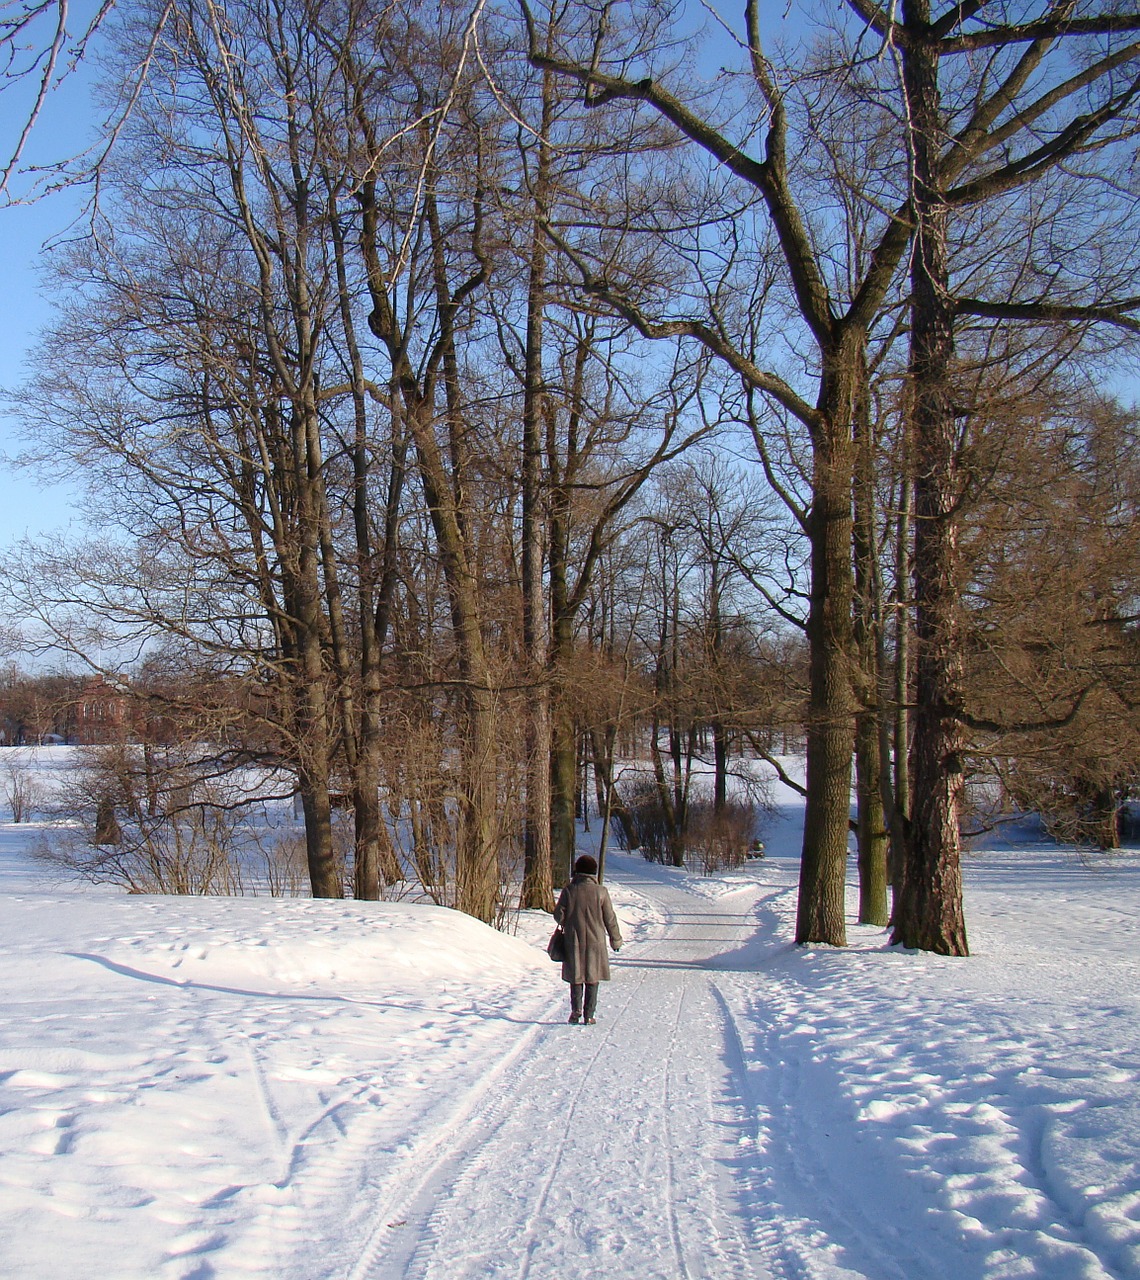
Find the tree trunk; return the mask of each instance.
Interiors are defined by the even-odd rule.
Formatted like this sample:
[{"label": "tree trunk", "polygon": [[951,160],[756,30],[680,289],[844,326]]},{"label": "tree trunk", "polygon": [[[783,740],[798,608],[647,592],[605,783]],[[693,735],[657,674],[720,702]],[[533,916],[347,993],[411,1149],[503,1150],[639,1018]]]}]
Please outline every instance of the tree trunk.
[{"label": "tree trunk", "polygon": [[601,815],[608,814],[611,821],[616,819],[621,827],[625,849],[635,851],[639,846],[638,834],[632,816],[620,797],[614,776],[614,756],[616,733],[614,728],[608,727],[603,735],[597,729],[590,729],[589,735],[598,809]]},{"label": "tree trunk", "polygon": [[861,369],[855,422],[856,440],[856,467],[854,489],[854,561],[855,581],[854,646],[859,658],[858,677],[860,687],[855,740],[860,923],[885,926],[888,920],[887,881],[887,836],[881,783],[879,672],[879,634],[881,623],[881,596],[877,549],[874,473],[875,448],[865,367]]},{"label": "tree trunk", "polygon": [[535,691],[527,712],[526,747],[526,818],[524,852],[524,874],[520,905],[523,909],[553,910],[554,904],[551,847],[551,772],[552,744],[548,694],[545,684]]},{"label": "tree trunk", "polygon": [[887,827],[880,783],[880,738],[878,718],[874,712],[863,712],[858,716],[856,730],[856,786],[858,807],[857,826],[859,881],[859,923],[886,927],[888,920]]},{"label": "tree trunk", "polygon": [[575,799],[577,780],[577,746],[574,720],[559,682],[551,724],[550,755],[549,760],[551,831],[551,859],[553,883],[560,886],[569,880],[576,847]]},{"label": "tree trunk", "polygon": [[1097,788],[1093,799],[1092,808],[1096,842],[1099,849],[1106,852],[1120,848],[1120,807],[1115,790],[1110,783]]},{"label": "tree trunk", "polygon": [[[369,434],[363,362],[356,334],[351,292],[348,280],[344,228],[335,218],[331,224],[341,321],[350,362],[354,426],[352,452],[352,506],[357,572],[357,604],[360,626],[358,663],[360,686],[359,724],[345,724],[345,740],[354,744],[350,762],[353,780],[354,846],[354,897],[363,900],[379,900],[381,886],[404,878],[380,805],[383,718],[381,669],[395,575],[399,509],[406,467],[406,436],[399,428],[398,404],[393,396],[390,408],[392,452],[385,508],[383,553],[378,574],[376,569],[371,529],[369,488],[374,444]],[[352,715],[352,703],[343,703],[346,716]]]},{"label": "tree trunk", "polygon": [[[449,287],[440,224],[431,173],[424,201],[439,335],[428,370],[418,374],[408,359],[406,336],[397,321],[382,260],[375,183],[366,180],[357,196],[361,207],[361,245],[372,307],[368,320],[372,333],[385,344],[391,361],[393,386],[398,389],[403,422],[414,446],[422,489],[438,548],[449,601],[462,703],[458,744],[460,778],[455,907],[491,924],[496,916],[499,890],[497,756],[494,687],[483,641],[480,586],[473,566],[462,504],[467,469],[462,444],[462,405],[454,340],[455,301]],[[446,452],[436,435],[436,389],[439,364],[443,364],[447,431]],[[479,273],[463,286],[470,293],[482,281]]]},{"label": "tree trunk", "polygon": [[312,895],[317,898],[342,898],[344,890],[340,868],[336,864],[332,841],[331,806],[329,792],[331,769],[331,729],[320,632],[315,550],[302,548],[297,608],[299,653],[293,678],[293,694],[295,709],[295,738],[298,757],[298,783],[303,806],[307,857]]},{"label": "tree trunk", "polygon": [[542,225],[546,218],[551,153],[548,138],[555,102],[553,77],[547,72],[543,74],[542,115],[534,196],[536,213],[532,222],[527,304],[523,400],[521,573],[522,581],[524,650],[532,689],[526,707],[526,798],[522,908],[554,910],[552,856],[552,786],[553,758],[543,581],[543,528],[541,496],[544,297],[546,278],[546,241]]},{"label": "tree trunk", "polygon": [[[709,608],[710,644],[710,656],[718,702],[722,696],[721,670],[723,658],[725,629],[721,603],[722,591],[720,569],[710,546],[709,553],[713,562],[711,567]],[[714,767],[714,812],[718,817],[723,815],[727,804],[727,782],[729,751],[729,734],[719,713],[713,720],[711,726],[713,741]]]},{"label": "tree trunk", "polygon": [[344,890],[340,868],[336,864],[332,840],[331,805],[329,791],[331,769],[330,720],[318,616],[320,608],[313,547],[302,547],[298,578],[293,591],[297,646],[294,659],[289,664],[298,783],[303,809],[307,860],[312,896],[316,898],[342,898]]},{"label": "tree trunk", "polygon": [[317,898],[343,898],[344,892],[340,869],[337,865],[332,843],[331,810],[327,772],[320,767],[325,761],[314,761],[311,757],[300,766],[298,776],[298,788],[302,803],[305,831],[306,852],[312,897]]},{"label": "tree trunk", "polygon": [[568,696],[569,665],[573,646],[573,607],[569,596],[571,500],[568,484],[576,459],[576,418],[580,408],[584,372],[589,352],[588,344],[582,339],[578,340],[570,399],[570,423],[564,458],[560,456],[555,430],[555,413],[548,412],[546,450],[550,497],[548,561],[551,624],[548,665],[551,705],[550,814],[552,878],[556,885],[568,881],[576,849],[575,793],[576,789],[576,728]]},{"label": "tree trunk", "polygon": [[381,886],[397,883],[403,876],[382,811],[379,791],[382,768],[382,728],[377,709],[379,701],[378,691],[364,690],[357,763],[354,777],[353,803],[354,807],[354,841],[357,862],[354,895],[361,900],[379,900]]},{"label": "tree trunk", "polygon": [[911,685],[911,617],[908,599],[911,576],[911,558],[910,547],[913,486],[907,432],[904,443],[900,482],[900,499],[895,544],[895,644],[893,702],[894,712],[891,736],[893,747],[893,803],[891,811],[891,846],[889,868],[893,899],[897,905],[902,892],[908,824],[911,810],[909,759]]},{"label": "tree trunk", "polygon": [[[911,328],[912,440],[915,468],[914,596],[916,659],[916,702],[911,753],[912,807],[901,896],[895,912],[893,942],[948,955],[968,955],[962,900],[958,813],[963,774],[964,737],[957,711],[962,704],[961,626],[959,618],[956,507],[959,488],[957,469],[958,433],[951,390],[954,308],[949,289],[947,210],[933,179],[943,137],[939,111],[937,50],[916,39],[902,49],[904,82],[910,111],[916,240],[911,269]],[[921,29],[929,24],[929,0],[903,0],[906,25]]]},{"label": "tree trunk", "polygon": [[[807,630],[809,641],[809,704],[806,731],[806,804],[796,934],[796,943],[820,942],[845,946],[845,888],[854,738],[854,709],[851,685],[852,659],[852,503],[853,457],[851,427],[857,379],[856,360],[849,345],[842,345],[828,357],[820,394],[825,419],[814,440],[813,499],[809,520],[812,577]],[[852,335],[848,342],[861,342],[861,335]]]},{"label": "tree trunk", "polygon": [[720,720],[715,720],[712,727],[714,754],[714,812],[719,815],[723,814],[727,804],[727,784],[729,749],[728,731]]},{"label": "tree trunk", "polygon": [[456,872],[457,885],[456,908],[487,923],[495,923],[499,899],[499,871],[498,860],[499,834],[497,818],[498,801],[494,696],[490,688],[472,688],[466,700],[466,730],[463,743],[464,789]]},{"label": "tree trunk", "polygon": [[290,541],[281,545],[282,576],[288,584],[286,598],[294,640],[292,660],[288,665],[294,711],[294,739],[298,762],[298,782],[304,813],[307,856],[312,895],[319,898],[342,898],[344,893],[342,874],[334,856],[329,789],[332,770],[333,715],[329,705],[326,663],[326,621],[323,611],[320,554],[321,505],[318,484],[319,463],[312,452],[317,408],[310,387],[301,388],[291,409],[289,428],[289,459],[280,480],[286,499],[292,498],[294,517]]}]

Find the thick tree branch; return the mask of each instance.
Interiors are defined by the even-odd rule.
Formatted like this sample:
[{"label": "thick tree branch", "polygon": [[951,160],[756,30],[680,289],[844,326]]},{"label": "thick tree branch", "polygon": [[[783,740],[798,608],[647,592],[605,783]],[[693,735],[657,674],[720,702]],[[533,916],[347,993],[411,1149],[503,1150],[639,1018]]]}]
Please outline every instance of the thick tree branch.
[{"label": "thick tree branch", "polygon": [[[943,182],[951,173],[958,174],[977,156],[993,145],[990,129],[1015,100],[1044,58],[1053,42],[1039,39],[1031,44],[996,90],[981,102],[966,125],[954,138],[943,162]],[[1018,120],[1026,113],[1018,112]],[[1002,132],[1012,127],[1007,124]]]},{"label": "thick tree branch", "polygon": [[1031,126],[1051,109],[1112,71],[1140,58],[1140,42],[1136,42],[1091,64],[1046,92],[997,128],[990,128],[1038,66],[1050,45],[1045,41],[1028,50],[1015,71],[955,139],[944,161],[943,180],[962,171],[969,162],[991,152]]},{"label": "thick tree branch", "polygon": [[976,316],[994,319],[1034,322],[1053,322],[1084,321],[1110,324],[1140,335],[1140,320],[1125,312],[1140,309],[1140,300],[1134,299],[1111,306],[1070,306],[1043,302],[1023,303],[997,303],[979,299],[961,298],[955,301],[955,314]]},{"label": "thick tree branch", "polygon": [[847,0],[850,7],[865,24],[886,40],[894,40],[901,28],[893,20],[891,16],[878,5],[873,3],[869,0]]},{"label": "thick tree branch", "polygon": [[784,785],[800,796],[806,798],[808,792],[804,786],[789,776],[777,758],[772,755],[760,745],[756,736],[751,730],[745,730],[745,736],[750,746],[758,758],[769,764],[775,772],[779,781]]},{"label": "thick tree branch", "polygon": [[978,732],[985,732],[997,734],[1019,734],[1045,731],[1064,728],[1072,724],[1094,685],[1089,685],[1080,690],[1069,710],[1064,716],[1040,721],[1005,723],[982,717],[975,717],[960,708],[946,711],[967,727]]},{"label": "thick tree branch", "polygon": [[1053,40],[1070,36],[1089,36],[1125,33],[1140,31],[1140,16],[1122,13],[1088,18],[1050,19],[1010,26],[998,26],[992,29],[966,33],[940,40],[938,44],[939,52],[943,54],[1007,46],[1042,39]]},{"label": "thick tree branch", "polygon": [[1140,96],[1140,74],[1125,90],[1094,111],[1074,118],[1055,136],[1034,150],[1003,167],[944,192],[945,203],[952,206],[972,204],[1027,184],[1057,165],[1060,161],[1082,149],[1106,123],[1116,118]]},{"label": "thick tree branch", "polygon": [[596,107],[615,100],[643,101],[726,168],[761,193],[778,235],[801,313],[821,345],[832,344],[834,320],[827,286],[819,269],[803,219],[787,186],[779,98],[759,49],[752,50],[753,64],[761,68],[761,90],[776,97],[768,103],[774,115],[767,135],[765,160],[760,162],[740,149],[706,120],[697,115],[656,80],[648,77],[635,82],[547,54],[540,46],[526,0],[519,0],[529,33],[529,60],[536,69],[550,71],[583,85],[585,106]]},{"label": "thick tree branch", "polygon": [[983,9],[988,0],[967,0],[967,2],[956,4],[938,20],[931,24],[931,34],[937,39],[941,40],[957,27],[963,25]]}]

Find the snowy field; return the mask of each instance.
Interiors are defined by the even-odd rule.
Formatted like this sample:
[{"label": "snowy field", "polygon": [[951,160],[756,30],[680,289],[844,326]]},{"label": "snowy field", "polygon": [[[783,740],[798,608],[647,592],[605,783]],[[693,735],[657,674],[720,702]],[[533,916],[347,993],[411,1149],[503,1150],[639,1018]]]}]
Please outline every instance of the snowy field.
[{"label": "snowy field", "polygon": [[771,856],[742,873],[703,880],[616,855],[608,877],[628,941],[602,994],[597,1027],[566,1026],[566,992],[542,950],[550,920],[524,917],[514,938],[437,907],[291,899],[158,899],[51,882],[27,854],[39,831],[0,820],[0,1275],[8,1280],[396,1279],[729,1280],[767,1276],[811,1280],[1140,1279],[1140,854],[1087,860],[1035,841],[971,853],[966,870],[970,960],[889,951],[883,931],[852,925],[849,949],[791,946],[801,809],[777,789],[777,815],[765,833]]}]

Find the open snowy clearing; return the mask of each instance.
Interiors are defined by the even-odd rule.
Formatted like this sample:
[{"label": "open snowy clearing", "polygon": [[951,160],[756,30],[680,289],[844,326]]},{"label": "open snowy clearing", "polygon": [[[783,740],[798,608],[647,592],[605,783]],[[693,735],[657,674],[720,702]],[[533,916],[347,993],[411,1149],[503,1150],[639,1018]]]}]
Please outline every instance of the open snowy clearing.
[{"label": "open snowy clearing", "polygon": [[967,864],[969,961],[890,951],[882,931],[853,926],[848,950],[792,947],[799,806],[779,795],[784,807],[766,837],[772,856],[742,873],[704,880],[614,856],[608,877],[628,941],[602,994],[597,1027],[566,1026],[566,991],[541,949],[550,921],[525,917],[515,938],[431,906],[255,899],[159,899],[46,883],[24,854],[34,829],[0,826],[0,1216],[0,1275],[18,1280],[269,1278],[609,1278],[866,1277],[870,1280],[1140,1277],[1140,864],[1135,851],[1089,865],[1044,843],[971,855]]}]

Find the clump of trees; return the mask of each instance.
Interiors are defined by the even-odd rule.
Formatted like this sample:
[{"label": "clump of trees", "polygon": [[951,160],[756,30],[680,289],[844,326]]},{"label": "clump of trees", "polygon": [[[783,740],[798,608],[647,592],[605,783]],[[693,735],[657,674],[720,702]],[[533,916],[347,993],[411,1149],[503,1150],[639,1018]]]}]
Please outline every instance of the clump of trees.
[{"label": "clump of trees", "polygon": [[1127,804],[1135,796],[1140,768],[1140,733],[1135,712],[1139,695],[1136,581],[1140,567],[1138,417],[1099,395],[1026,422],[1017,438],[980,444],[986,456],[999,447],[1003,456],[992,460],[994,479],[965,517],[964,558],[968,567],[966,602],[970,624],[965,656],[970,701],[966,712],[980,778],[995,781],[1016,809],[1040,814],[1048,830],[1062,841],[1105,850],[1118,847]]},{"label": "clump of trees", "polygon": [[37,851],[42,863],[96,883],[113,883],[132,893],[227,895],[267,892],[275,896],[296,895],[304,882],[290,830],[251,820],[251,808],[261,808],[247,771],[241,787],[236,776],[212,777],[210,766],[194,748],[121,743],[81,748],[49,809],[56,821],[51,837],[43,839]]},{"label": "clump of trees", "polygon": [[491,921],[519,868],[525,905],[546,905],[569,867],[587,759],[602,809],[634,837],[617,765],[622,735],[642,730],[666,842],[684,845],[693,759],[708,751],[714,816],[725,824],[733,752],[774,757],[774,737],[804,733],[806,816],[796,940],[842,944],[851,783],[857,794],[861,916],[907,945],[964,954],[959,819],[964,780],[981,767],[1074,834],[1102,833],[1135,785],[1135,488],[1128,461],[1136,414],[1088,390],[1138,334],[1134,139],[1140,120],[1140,19],[1112,5],[1004,4],[799,7],[778,53],[752,0],[714,46],[725,75],[699,74],[713,47],[685,5],[517,6],[269,0],[181,0],[120,10],[104,78],[118,139],[101,172],[97,223],[59,262],[62,308],[21,404],[45,459],[87,472],[103,539],[80,547],[27,549],[7,562],[9,592],[50,643],[94,659],[101,648],[173,644],[183,671],[238,695],[300,792],[313,893],[342,894],[330,797],[348,793],[354,814],[353,893],[374,898],[409,866],[459,908]]}]

